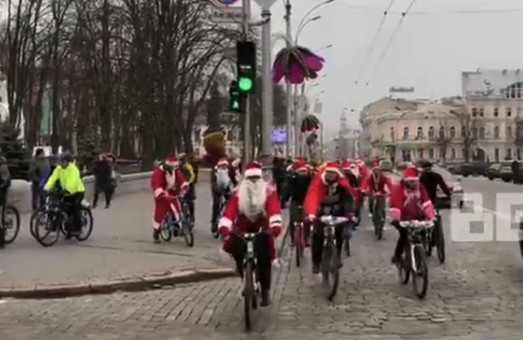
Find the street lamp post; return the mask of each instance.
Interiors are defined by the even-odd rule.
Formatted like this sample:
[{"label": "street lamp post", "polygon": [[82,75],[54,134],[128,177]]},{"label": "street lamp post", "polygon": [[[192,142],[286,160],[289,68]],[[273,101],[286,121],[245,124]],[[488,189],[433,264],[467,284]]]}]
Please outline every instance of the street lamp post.
[{"label": "street lamp post", "polygon": [[[286,103],[287,137],[287,155],[290,155],[290,146],[292,126],[292,111],[291,107],[293,106],[292,93],[292,87],[288,80],[286,82]],[[292,43],[291,16],[292,9],[291,0],[285,0],[285,8],[286,12],[284,18],[286,22],[286,34],[287,48],[290,48]],[[295,155],[299,155],[297,151],[299,134],[299,124],[296,101],[296,95],[294,98],[294,111],[295,127],[294,131],[295,149]],[[327,0],[318,4],[309,10],[299,23],[298,28],[300,32],[303,28],[302,26],[312,12],[320,7],[333,2],[335,0]],[[295,96],[297,92],[297,89],[295,89]]]}]

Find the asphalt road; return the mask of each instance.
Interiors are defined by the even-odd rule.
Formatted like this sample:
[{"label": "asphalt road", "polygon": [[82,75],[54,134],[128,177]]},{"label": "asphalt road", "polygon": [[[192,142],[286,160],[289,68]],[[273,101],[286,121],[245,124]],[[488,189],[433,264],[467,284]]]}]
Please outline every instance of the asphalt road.
[{"label": "asphalt road", "polygon": [[[275,269],[273,288],[273,305],[258,312],[254,333],[246,336],[242,326],[242,304],[239,278],[176,287],[155,291],[51,300],[8,300],[0,302],[0,339],[43,339],[180,339],[300,339],[304,340],[375,339],[391,340],[400,339],[520,339],[523,331],[523,261],[515,242],[481,241],[456,242],[452,240],[450,223],[453,211],[442,211],[447,240],[447,262],[442,266],[434,259],[429,259],[430,279],[428,295],[422,302],[416,298],[410,285],[404,286],[399,283],[396,268],[389,263],[397,235],[395,229],[387,229],[383,241],[375,240],[367,217],[352,242],[353,256],[345,259],[342,271],[342,284],[334,303],[327,302],[321,290],[319,277],[312,275],[308,258],[305,266],[297,269],[288,257],[282,267]],[[511,187],[501,183],[492,183],[465,179],[463,184],[467,191],[476,190],[488,195],[508,190],[519,191],[521,187]]]}]

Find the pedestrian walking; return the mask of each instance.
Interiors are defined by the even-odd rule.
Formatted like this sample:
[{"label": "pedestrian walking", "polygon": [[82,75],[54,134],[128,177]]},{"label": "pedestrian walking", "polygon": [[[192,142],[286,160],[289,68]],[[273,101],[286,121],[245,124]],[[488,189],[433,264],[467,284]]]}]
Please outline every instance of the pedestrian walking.
[{"label": "pedestrian walking", "polygon": [[105,207],[107,210],[110,206],[115,187],[116,187],[115,163],[115,159],[114,155],[108,154],[100,154],[94,165],[93,171],[95,178],[95,183],[93,204],[93,208],[96,208],[97,206],[99,195],[102,191],[104,194],[106,203]]},{"label": "pedestrian walking", "polygon": [[50,174],[50,165],[48,159],[46,158],[44,150],[42,148],[38,148],[35,152],[34,156],[30,164],[28,173],[31,184],[32,192],[32,207],[33,211],[37,210],[42,204],[42,189],[43,185]]}]

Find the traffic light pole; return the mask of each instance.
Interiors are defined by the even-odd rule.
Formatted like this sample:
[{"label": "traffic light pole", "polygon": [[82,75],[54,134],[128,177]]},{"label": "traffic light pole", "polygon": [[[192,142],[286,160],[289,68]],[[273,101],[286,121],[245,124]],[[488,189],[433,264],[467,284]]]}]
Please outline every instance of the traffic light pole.
[{"label": "traffic light pole", "polygon": [[[251,142],[250,135],[251,135],[250,130],[251,123],[250,122],[250,99],[248,95],[243,98],[244,118],[244,128],[243,159],[244,163],[246,164],[251,161],[251,156],[250,149],[251,151],[250,140]],[[243,18],[243,23],[242,27],[243,33],[245,40],[248,40],[249,30],[249,25],[250,17],[249,19],[250,9],[251,0],[243,0],[242,4]]]}]

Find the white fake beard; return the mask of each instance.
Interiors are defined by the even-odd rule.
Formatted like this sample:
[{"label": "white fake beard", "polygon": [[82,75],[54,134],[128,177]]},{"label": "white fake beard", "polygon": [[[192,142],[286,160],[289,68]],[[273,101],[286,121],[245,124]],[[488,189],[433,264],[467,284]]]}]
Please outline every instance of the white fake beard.
[{"label": "white fake beard", "polygon": [[267,182],[260,180],[254,183],[248,180],[243,180],[239,187],[238,191],[239,203],[239,208],[240,212],[244,214],[247,218],[252,219],[256,219],[259,215],[263,213],[265,209],[265,204],[267,196]]},{"label": "white fake beard", "polygon": [[224,189],[230,186],[231,182],[231,180],[229,176],[228,170],[217,170],[216,173],[216,183],[219,189]]},{"label": "white fake beard", "polygon": [[170,171],[165,171],[165,176],[167,184],[167,187],[170,189],[174,188],[176,181],[176,172],[177,171],[173,170],[171,175],[169,172]]}]

